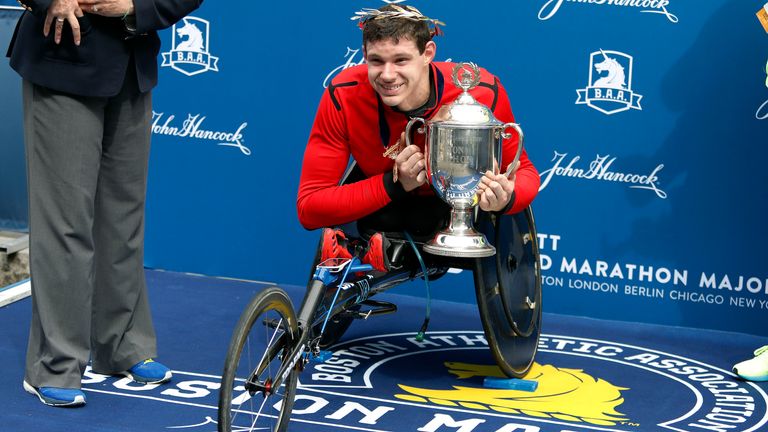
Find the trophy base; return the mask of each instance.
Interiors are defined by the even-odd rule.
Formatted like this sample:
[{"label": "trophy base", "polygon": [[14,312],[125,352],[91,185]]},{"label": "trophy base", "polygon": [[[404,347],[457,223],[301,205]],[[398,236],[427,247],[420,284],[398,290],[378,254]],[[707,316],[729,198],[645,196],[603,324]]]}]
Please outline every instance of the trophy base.
[{"label": "trophy base", "polygon": [[495,255],[496,249],[489,243],[484,235],[473,230],[461,234],[457,234],[446,231],[441,231],[431,240],[424,245],[423,250],[434,255],[471,258],[476,258],[487,257]]}]

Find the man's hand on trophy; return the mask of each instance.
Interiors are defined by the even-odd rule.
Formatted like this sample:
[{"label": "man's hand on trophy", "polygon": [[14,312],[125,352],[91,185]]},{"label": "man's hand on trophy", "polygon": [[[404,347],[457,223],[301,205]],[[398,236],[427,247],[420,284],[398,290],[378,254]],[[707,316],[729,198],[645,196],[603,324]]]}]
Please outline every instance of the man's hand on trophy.
[{"label": "man's hand on trophy", "polygon": [[[394,170],[397,174],[397,179],[406,191],[411,191],[426,183],[427,179],[425,167],[426,167],[424,155],[419,147],[415,145],[411,145],[404,148],[397,156],[395,162]],[[401,136],[401,142],[404,140],[404,136]]]},{"label": "man's hand on trophy", "polygon": [[479,205],[482,210],[487,211],[501,211],[506,207],[512,197],[514,191],[516,172],[519,167],[519,160],[511,170],[508,177],[504,174],[495,174],[491,171],[487,171],[479,184]]}]

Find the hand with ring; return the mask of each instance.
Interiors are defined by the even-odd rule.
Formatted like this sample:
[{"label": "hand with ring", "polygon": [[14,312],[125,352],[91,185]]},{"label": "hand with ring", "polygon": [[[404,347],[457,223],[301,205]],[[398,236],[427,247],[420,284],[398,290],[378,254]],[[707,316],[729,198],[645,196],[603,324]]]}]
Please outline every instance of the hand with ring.
[{"label": "hand with ring", "polygon": [[54,32],[54,42],[58,45],[61,41],[61,36],[63,28],[65,22],[67,22],[72,30],[74,43],[79,46],[81,37],[80,32],[80,27],[77,18],[84,15],[76,0],[53,0],[48,8],[43,30],[44,37],[48,37],[51,28],[55,19]]},{"label": "hand with ring", "polygon": [[134,5],[133,0],[77,0],[80,7],[84,10],[89,11],[92,13],[107,17],[123,17],[133,13],[134,9]]}]

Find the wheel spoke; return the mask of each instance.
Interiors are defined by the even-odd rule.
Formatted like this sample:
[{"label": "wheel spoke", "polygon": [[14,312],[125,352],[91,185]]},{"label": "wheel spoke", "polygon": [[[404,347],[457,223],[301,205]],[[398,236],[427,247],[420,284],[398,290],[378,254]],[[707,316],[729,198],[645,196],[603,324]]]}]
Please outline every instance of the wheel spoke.
[{"label": "wheel spoke", "polygon": [[256,423],[267,400],[268,400],[268,396],[266,397],[265,397],[258,411],[254,416],[253,422],[252,422],[250,431],[255,429],[255,427]]},{"label": "wheel spoke", "polygon": [[[282,317],[277,325],[274,332],[271,337],[261,358],[258,363],[258,367],[260,370],[266,357],[267,357],[267,354],[271,353],[273,345],[274,339],[278,332],[282,323]],[[261,371],[257,371],[254,375],[258,376]],[[268,368],[271,368],[271,362],[268,363]],[[269,328],[269,326],[265,326],[265,328]],[[267,371],[271,373],[271,369]]]}]

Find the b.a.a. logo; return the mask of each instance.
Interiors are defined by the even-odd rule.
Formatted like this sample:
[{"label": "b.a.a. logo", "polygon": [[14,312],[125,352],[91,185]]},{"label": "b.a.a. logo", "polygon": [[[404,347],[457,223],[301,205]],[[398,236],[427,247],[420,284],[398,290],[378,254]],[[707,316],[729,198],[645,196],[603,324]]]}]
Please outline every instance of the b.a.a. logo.
[{"label": "b.a.a. logo", "polygon": [[586,88],[577,90],[578,99],[575,104],[585,104],[590,107],[605,114],[610,115],[631,109],[642,110],[640,103],[642,96],[633,92],[632,87],[632,76],[633,60],[632,56],[617,51],[605,50],[601,49],[590,54],[589,84]]},{"label": "b.a.a. logo", "polygon": [[172,33],[172,51],[162,53],[163,62],[161,66],[171,68],[188,76],[196,75],[208,71],[218,72],[218,57],[210,55],[209,48],[210,42],[209,33],[210,23],[203,19],[189,16],[173,26]]},{"label": "b.a.a. logo", "polygon": [[[454,386],[449,390],[429,389],[400,385],[408,394],[396,394],[395,397],[402,400],[436,404],[442,406],[451,406],[494,411],[502,413],[527,415],[539,418],[550,418],[575,422],[584,422],[592,424],[612,426],[630,420],[615,409],[624,402],[621,391],[628,389],[616,386],[604,380],[594,378],[580,369],[559,368],[555,366],[535,363],[525,378],[536,381],[538,385],[534,392],[519,390],[491,389],[471,386]],[[461,379],[476,377],[493,377],[506,378],[498,366],[493,366],[450,362],[445,364],[447,371]]]}]

